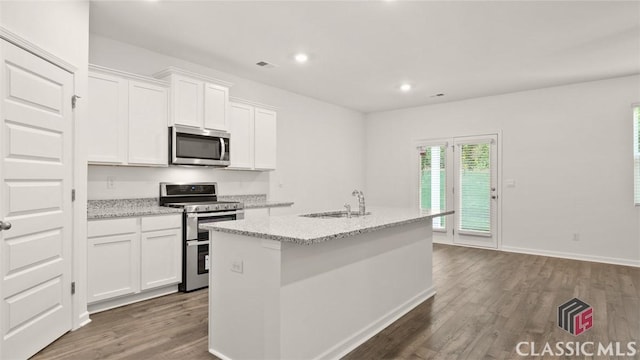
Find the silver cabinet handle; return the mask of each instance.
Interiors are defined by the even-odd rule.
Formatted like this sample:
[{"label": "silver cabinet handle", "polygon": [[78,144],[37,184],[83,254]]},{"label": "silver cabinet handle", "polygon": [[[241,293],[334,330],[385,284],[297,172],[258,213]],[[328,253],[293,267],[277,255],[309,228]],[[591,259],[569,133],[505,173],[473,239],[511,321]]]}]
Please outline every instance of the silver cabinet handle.
[{"label": "silver cabinet handle", "polygon": [[0,231],[5,230],[7,230],[11,229],[12,225],[10,222],[6,222],[0,221]]}]

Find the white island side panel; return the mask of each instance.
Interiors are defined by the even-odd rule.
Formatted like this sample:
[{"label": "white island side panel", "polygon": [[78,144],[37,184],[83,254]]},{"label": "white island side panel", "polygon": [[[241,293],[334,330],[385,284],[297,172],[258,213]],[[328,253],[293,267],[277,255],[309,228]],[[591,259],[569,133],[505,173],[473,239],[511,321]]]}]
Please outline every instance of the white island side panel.
[{"label": "white island side panel", "polygon": [[[432,262],[431,221],[421,221],[342,239],[311,245],[301,245],[213,231],[211,235],[210,306],[210,352],[225,359],[254,359],[258,358],[287,359],[339,358],[372,336],[435,293],[432,283]],[[232,263],[240,260],[243,264],[243,274],[231,271]]]},{"label": "white island side panel", "polygon": [[281,317],[281,359],[336,359],[342,357],[422,302],[435,294],[432,279],[432,260],[431,221],[422,221],[353,237],[307,246],[283,246],[282,257]]}]

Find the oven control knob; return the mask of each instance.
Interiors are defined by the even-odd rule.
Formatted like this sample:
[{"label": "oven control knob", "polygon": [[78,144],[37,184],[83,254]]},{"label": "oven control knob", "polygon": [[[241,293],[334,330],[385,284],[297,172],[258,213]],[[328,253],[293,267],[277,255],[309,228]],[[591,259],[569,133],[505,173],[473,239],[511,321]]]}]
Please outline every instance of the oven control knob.
[{"label": "oven control knob", "polygon": [[215,205],[215,208],[213,209],[218,210],[220,209],[220,205]]},{"label": "oven control knob", "polygon": [[228,209],[228,205],[222,205],[223,207],[223,209]]}]

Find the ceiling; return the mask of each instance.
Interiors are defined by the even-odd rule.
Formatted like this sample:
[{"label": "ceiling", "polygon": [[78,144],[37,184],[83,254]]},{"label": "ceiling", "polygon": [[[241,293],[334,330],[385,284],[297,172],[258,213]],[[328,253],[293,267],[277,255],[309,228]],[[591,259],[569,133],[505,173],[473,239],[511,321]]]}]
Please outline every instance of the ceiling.
[{"label": "ceiling", "polygon": [[[366,113],[614,77],[640,73],[640,2],[479,1],[214,1],[93,1],[91,5],[90,32],[125,42]],[[309,61],[302,65],[293,61],[293,55],[301,51],[309,53]],[[406,94],[398,90],[402,82],[410,82],[414,88]],[[262,68],[255,65],[259,60],[276,64],[275,68]],[[443,97],[431,97],[443,92]]]}]

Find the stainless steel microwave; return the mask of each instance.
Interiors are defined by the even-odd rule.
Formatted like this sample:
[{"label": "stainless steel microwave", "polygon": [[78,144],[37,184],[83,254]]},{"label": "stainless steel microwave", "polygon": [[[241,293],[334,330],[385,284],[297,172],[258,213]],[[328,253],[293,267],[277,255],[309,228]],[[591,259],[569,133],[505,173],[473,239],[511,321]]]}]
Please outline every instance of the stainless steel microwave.
[{"label": "stainless steel microwave", "polygon": [[229,166],[230,162],[230,133],[223,131],[198,129],[182,126],[174,126],[170,128],[170,140],[169,153],[170,164],[183,165],[217,166],[224,167]]}]

